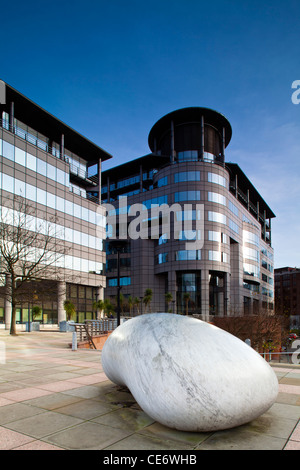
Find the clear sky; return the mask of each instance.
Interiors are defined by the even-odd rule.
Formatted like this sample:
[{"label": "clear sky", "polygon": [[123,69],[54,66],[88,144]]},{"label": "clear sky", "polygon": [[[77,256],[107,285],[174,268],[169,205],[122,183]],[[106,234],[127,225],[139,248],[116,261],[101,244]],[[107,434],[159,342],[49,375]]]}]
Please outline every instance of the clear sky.
[{"label": "clear sky", "polygon": [[216,0],[212,2],[199,0],[86,0],[16,1],[0,3],[1,29],[0,78],[113,155],[113,159],[103,165],[104,169],[149,153],[148,134],[154,123],[165,114],[182,107],[199,106],[213,108],[226,116],[233,127],[233,136],[226,153],[226,160],[237,163],[246,174],[277,216],[273,221],[273,244],[275,251],[275,267],[300,265],[300,105],[292,104],[292,83],[300,78],[300,0]]}]

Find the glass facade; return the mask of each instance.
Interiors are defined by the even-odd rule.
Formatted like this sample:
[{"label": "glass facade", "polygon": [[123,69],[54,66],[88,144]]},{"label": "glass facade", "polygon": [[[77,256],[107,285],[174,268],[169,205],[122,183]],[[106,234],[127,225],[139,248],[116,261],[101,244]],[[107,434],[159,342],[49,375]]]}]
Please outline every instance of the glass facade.
[{"label": "glass facade", "polygon": [[217,184],[226,188],[227,186],[226,179],[220,175],[216,173],[208,172],[208,182],[209,182]]},{"label": "glass facade", "polygon": [[175,193],[174,198],[175,204],[176,202],[191,201],[199,201],[200,199],[200,191],[181,191]]},{"label": "glass facade", "polygon": [[177,183],[191,181],[200,181],[200,171],[186,171],[184,172],[180,172],[175,174],[174,177],[174,183]]},{"label": "glass facade", "polygon": [[[3,136],[0,140],[0,151],[1,161],[0,184],[1,195],[0,206],[2,220],[8,220],[11,225],[16,225],[18,218],[23,217],[26,229],[53,238],[50,249],[48,249],[44,264],[51,265],[51,269],[62,268],[63,280],[74,278],[83,283],[103,283],[98,276],[104,274],[103,265],[103,238],[98,236],[97,228],[105,229],[106,220],[102,209],[87,200],[86,190],[80,186],[80,181],[87,176],[87,162],[65,149],[65,155],[60,155],[60,146],[54,143],[50,148],[48,139],[44,138],[27,126],[20,127],[15,119],[14,134],[15,145],[9,142],[9,133],[3,130]],[[57,280],[43,279],[39,283],[37,304],[42,307],[42,312],[38,321],[45,323],[58,323]],[[76,302],[77,317],[82,319],[94,317],[92,303],[95,299],[96,287],[85,285],[80,288],[85,291],[85,301]],[[20,297],[17,312],[17,322],[28,321],[32,314],[32,306]],[[41,254],[41,249],[33,248],[28,256],[28,262],[33,261]],[[55,288],[51,288],[51,295],[44,289],[50,282],[54,282]],[[89,289],[94,289],[93,297],[88,304]],[[22,144],[17,137],[24,138],[26,151],[21,148]],[[15,204],[20,201],[13,196],[24,198],[23,206]],[[9,208],[5,206],[8,200],[14,201],[14,206]],[[71,175],[77,175],[76,183],[70,181]],[[30,215],[21,213],[20,206],[25,211],[30,209]],[[3,129],[12,130],[4,124]],[[70,292],[67,287],[67,299]]]},{"label": "glass facade", "polygon": [[222,315],[226,314],[226,304],[227,300],[225,298],[225,273],[216,271],[209,271],[209,311],[210,315]]},{"label": "glass facade", "polygon": [[210,211],[208,211],[208,220],[214,222],[216,222],[227,225],[226,224],[226,215],[225,215],[221,213]]},{"label": "glass facade", "polygon": [[[126,276],[124,277],[120,277],[120,286],[127,286],[131,285],[131,277]],[[118,279],[116,278],[112,278],[108,279],[108,285],[111,287],[117,287],[118,283]]]},{"label": "glass facade", "polygon": [[197,260],[201,260],[201,250],[180,250],[175,252],[175,260],[178,261]]},{"label": "glass facade", "polygon": [[208,192],[208,201],[217,203],[226,206],[226,197],[218,193],[212,192]]},{"label": "glass facade", "polygon": [[189,272],[185,272],[181,271],[176,273],[177,293],[176,305],[177,307],[177,313],[200,314],[201,312],[201,271],[197,271]]},{"label": "glass facade", "polygon": [[186,151],[178,152],[177,159],[179,162],[186,161],[198,161],[198,150],[188,150]]}]

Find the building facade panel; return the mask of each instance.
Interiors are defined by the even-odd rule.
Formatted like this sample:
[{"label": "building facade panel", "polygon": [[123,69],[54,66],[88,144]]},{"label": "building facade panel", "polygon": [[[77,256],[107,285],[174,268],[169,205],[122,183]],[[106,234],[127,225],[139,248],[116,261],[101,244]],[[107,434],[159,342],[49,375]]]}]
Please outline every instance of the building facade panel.
[{"label": "building facade panel", "polygon": [[[95,318],[96,312],[93,302],[102,297],[106,282],[104,269],[106,257],[103,247],[103,241],[105,237],[105,213],[99,199],[95,197],[93,190],[100,180],[101,160],[106,160],[111,156],[39,107],[8,85],[1,82],[7,99],[1,101],[0,132],[0,200],[2,221],[5,214],[11,218],[26,213],[26,226],[33,234],[38,231],[41,237],[46,237],[50,228],[53,240],[52,249],[55,254],[55,261],[47,270],[41,279],[31,281],[32,290],[37,280],[42,287],[32,300],[20,298],[17,308],[17,322],[29,321],[33,305],[42,305],[41,323],[56,323],[65,318],[63,302],[68,299],[74,302],[78,321],[87,318]],[[0,322],[10,323],[10,309],[4,297],[7,274],[1,271],[2,278],[0,314]],[[76,289],[77,295],[73,295]]]},{"label": "building facade panel", "polygon": [[[149,144],[153,153],[102,173],[102,196],[104,201],[118,207],[120,200],[126,196],[126,207],[132,207],[139,202],[145,204],[148,210],[155,205],[167,204],[169,212],[165,210],[160,214],[150,212],[143,222],[145,240],[133,240],[128,231],[126,257],[131,260],[126,272],[131,282],[121,289],[125,297],[132,296],[142,299],[146,288],[153,290],[152,311],[164,311],[169,308],[164,297],[167,292],[172,294],[172,312],[185,313],[187,307],[190,314],[199,314],[206,320],[211,315],[230,315],[253,314],[264,308],[273,310],[274,306],[272,282],[273,252],[271,245],[271,219],[275,216],[237,164],[225,163],[225,148],[231,139],[231,127],[225,117],[214,111],[203,108],[186,108],[167,115],[155,124],[149,133]],[[110,297],[116,296],[116,286],[110,285],[109,278],[117,276],[117,265],[114,270],[107,271],[108,284],[106,295]],[[269,272],[267,280],[262,275],[265,270],[265,251],[269,260]],[[194,243],[195,248],[187,249],[187,242]],[[108,249],[106,258],[109,264],[111,255]],[[122,277],[125,268],[121,264],[120,271]],[[157,224],[151,233],[151,222]],[[114,242],[108,237],[107,247]],[[195,239],[189,240],[193,231]],[[126,254],[120,254],[121,261]]]}]

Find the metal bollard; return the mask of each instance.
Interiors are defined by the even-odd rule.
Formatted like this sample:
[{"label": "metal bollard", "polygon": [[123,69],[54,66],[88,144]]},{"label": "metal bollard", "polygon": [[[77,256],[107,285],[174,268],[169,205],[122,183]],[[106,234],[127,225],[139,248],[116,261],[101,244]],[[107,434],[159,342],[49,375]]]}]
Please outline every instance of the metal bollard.
[{"label": "metal bollard", "polygon": [[77,350],[77,335],[75,331],[72,334],[72,348],[73,352],[75,350]]}]

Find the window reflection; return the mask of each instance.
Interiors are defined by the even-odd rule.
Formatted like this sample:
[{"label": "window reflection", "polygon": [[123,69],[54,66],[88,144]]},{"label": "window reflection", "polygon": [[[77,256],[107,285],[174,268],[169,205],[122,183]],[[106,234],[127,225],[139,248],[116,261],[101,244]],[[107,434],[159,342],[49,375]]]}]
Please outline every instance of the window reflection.
[{"label": "window reflection", "polygon": [[189,201],[200,200],[200,191],[179,191],[181,192],[176,192],[174,198],[175,202]]},{"label": "window reflection", "polygon": [[211,182],[220,185],[224,187],[226,187],[226,179],[220,175],[218,174],[209,172],[208,175],[208,182]]},{"label": "window reflection", "polygon": [[174,177],[174,183],[184,182],[189,181],[200,181],[200,171],[187,171],[185,172],[180,172],[175,174]]},{"label": "window reflection", "polygon": [[226,197],[218,193],[212,192],[208,192],[208,201],[217,203],[226,206]]}]

